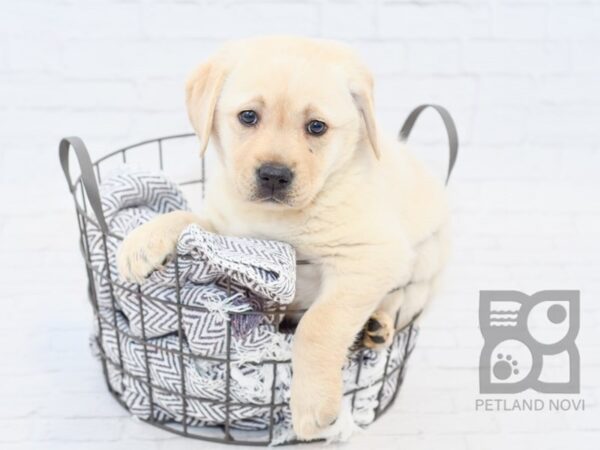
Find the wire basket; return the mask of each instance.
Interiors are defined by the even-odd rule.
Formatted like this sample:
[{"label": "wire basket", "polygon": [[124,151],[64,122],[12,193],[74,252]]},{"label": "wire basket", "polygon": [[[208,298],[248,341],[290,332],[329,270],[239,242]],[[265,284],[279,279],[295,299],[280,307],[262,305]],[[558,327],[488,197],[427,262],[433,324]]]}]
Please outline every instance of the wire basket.
[{"label": "wire basket", "polygon": [[[225,400],[198,397],[186,392],[186,383],[182,381],[180,391],[171,393],[181,400],[182,420],[166,420],[157,412],[159,408],[154,399],[158,392],[166,389],[152,382],[148,353],[156,348],[146,337],[142,303],[157,301],[145,295],[138,286],[137,291],[132,291],[120,282],[116,273],[112,273],[108,258],[107,238],[123,240],[109,231],[101,204],[98,186],[102,179],[103,168],[111,163],[127,164],[131,154],[139,152],[146,163],[153,162],[155,170],[163,170],[165,158],[172,149],[180,147],[182,142],[194,140],[195,134],[180,134],[148,140],[113,151],[92,162],[87,149],[81,139],[74,137],[62,139],[59,149],[60,160],[74,202],[80,235],[80,246],[88,276],[88,293],[98,330],[93,338],[102,366],[104,377],[109,391],[122,406],[130,410],[111,380],[111,374],[118,374],[121,378],[130,377],[146,389],[150,400],[150,414],[144,421],[159,428],[188,437],[213,442],[243,445],[268,445],[274,443],[274,429],[277,413],[289,407],[288,403],[276,401],[275,389],[278,366],[285,365],[291,367],[291,360],[264,360],[259,364],[272,367],[273,379],[270,395],[270,401],[263,404],[246,404],[234,401],[231,397],[231,372],[233,360],[231,354],[231,320],[227,321],[227,335],[226,353],[223,358],[210,357],[211,361],[216,361],[225,367]],[[349,398],[354,412],[356,396],[363,390],[380,383],[373,420],[377,419],[393,404],[404,378],[407,359],[411,353],[416,332],[413,319],[405,328],[397,330],[393,345],[385,351],[385,363],[381,378],[368,386],[361,386],[361,370],[365,356],[370,350],[355,345],[348,358],[357,362],[355,388],[346,391],[344,395]],[[132,336],[117,325],[118,310],[113,292],[117,289],[127,289],[137,297],[142,323],[141,337]],[[263,409],[268,418],[260,430],[250,431],[239,430],[231,416],[232,408],[250,406]],[[123,363],[121,344],[124,339],[132,339],[142,347],[145,360],[145,376],[128,372]],[[222,424],[210,425],[195,422],[190,416],[188,407],[191,402],[204,402],[212,407],[218,406],[224,409],[224,420]],[[184,359],[201,360],[209,358],[184,349],[185,335],[181,317],[188,306],[180,302],[179,288],[177,284],[177,349],[169,350],[180,362]],[[92,226],[101,230],[106,270],[100,273],[91,262],[89,230]],[[105,280],[110,288],[112,302],[109,316],[100,313],[96,283],[98,279]],[[200,178],[175,180],[182,186],[196,186],[203,198],[206,179],[206,162],[203,157],[200,164]],[[294,333],[289,329],[284,329],[286,310],[280,307],[276,309],[260,311],[271,322],[279,325],[280,332]],[[102,332],[114,333],[118,349],[117,354],[111,356],[105,347]],[[80,175],[73,180],[69,168],[69,151],[72,147],[79,164]],[[392,391],[383,402],[384,388]],[[182,370],[185,377],[185,366],[181,363]],[[229,312],[230,316],[243,313]],[[177,254],[174,267],[178,267]]]}]

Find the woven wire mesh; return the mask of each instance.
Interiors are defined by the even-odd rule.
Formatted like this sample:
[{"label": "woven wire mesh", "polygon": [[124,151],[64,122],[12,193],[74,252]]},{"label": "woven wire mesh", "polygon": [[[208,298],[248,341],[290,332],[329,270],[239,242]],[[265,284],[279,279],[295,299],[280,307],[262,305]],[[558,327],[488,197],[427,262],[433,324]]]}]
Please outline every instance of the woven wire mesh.
[{"label": "woven wire mesh", "polygon": [[[102,180],[103,168],[108,162],[116,160],[127,165],[129,153],[137,151],[143,152],[145,162],[154,160],[155,170],[164,170],[165,144],[193,138],[194,134],[181,134],[148,140],[113,151],[92,162],[82,142],[78,140],[93,171],[88,170],[87,176],[95,179],[87,181],[83,166],[79,177],[71,181],[68,168],[68,154],[63,167],[74,201],[80,234],[80,245],[88,277],[88,292],[98,330],[94,339],[106,383],[109,391],[124,408],[129,409],[111,380],[111,374],[118,373],[121,384],[126,375],[144,387],[148,392],[150,413],[145,422],[176,434],[207,441],[230,444],[263,446],[273,443],[276,410],[289,407],[289,403],[277,401],[276,396],[278,365],[291,365],[291,360],[263,360],[259,364],[271,366],[273,376],[269,402],[260,404],[236,402],[231,399],[231,370],[232,366],[231,323],[235,315],[262,314],[271,323],[281,326],[280,331],[290,333],[294,330],[284,330],[282,320],[285,316],[303,314],[302,310],[287,311],[282,307],[259,311],[229,312],[226,328],[226,351],[223,357],[196,354],[185,350],[185,339],[182,315],[186,308],[204,309],[196,306],[182,304],[179,283],[179,257],[174,254],[176,271],[177,349],[159,348],[146,337],[143,302],[165,302],[143,293],[139,285],[134,291],[120,281],[117,274],[111,271],[107,242],[107,238],[124,239],[105,228],[102,232],[102,243],[104,251],[104,271],[98,271],[91,261],[90,240],[88,231],[91,226],[101,229],[105,217],[97,218],[98,206],[90,203],[89,185],[97,186]],[[394,402],[404,378],[406,365],[413,343],[414,319],[400,331],[396,326],[396,338],[402,333],[405,338],[400,341],[402,348],[394,364],[390,364],[392,357],[391,349],[386,350],[384,371],[380,378],[366,386],[361,386],[361,373],[365,352],[372,351],[357,345],[352,348],[348,357],[358,362],[354,387],[343,394],[351,398],[351,406],[354,413],[356,395],[363,390],[380,383],[374,419],[382,415]],[[183,359],[214,361],[225,366],[225,399],[204,398],[186,392],[186,366]],[[181,390],[174,391],[152,382],[149,352],[157,350],[173,354],[178,358],[181,366]],[[141,336],[136,336],[119,328],[117,316],[119,312],[114,294],[117,289],[128,291],[136,296],[141,320]],[[268,410],[268,422],[262,430],[249,432],[237,430],[231,419],[231,409],[247,406]],[[225,419],[222,425],[204,425],[196,423],[189,415],[189,401],[200,402],[224,408]],[[129,372],[125,367],[121,348],[123,339],[131,340],[142,346],[145,363],[145,376]],[[156,412],[159,408],[154,399],[157,392],[165,392],[181,399],[182,420],[166,420]],[[100,311],[96,283],[98,279],[108,283],[111,299],[111,306],[108,314]],[[204,196],[207,172],[206,161],[202,158],[200,178],[176,180],[180,186],[195,185],[200,187],[200,195]],[[111,356],[105,347],[103,336],[107,332],[113,333],[116,339],[117,355]],[[382,400],[384,389],[391,386],[393,392],[386,402]],[[80,166],[83,161],[78,153]],[[71,140],[68,144],[76,146]],[[65,155],[69,148],[66,144]]]}]

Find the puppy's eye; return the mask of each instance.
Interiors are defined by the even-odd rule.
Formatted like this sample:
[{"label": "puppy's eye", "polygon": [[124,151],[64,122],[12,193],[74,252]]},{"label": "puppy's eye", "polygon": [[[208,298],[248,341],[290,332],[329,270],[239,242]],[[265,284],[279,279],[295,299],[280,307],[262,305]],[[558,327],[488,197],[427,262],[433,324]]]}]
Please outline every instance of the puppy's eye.
[{"label": "puppy's eye", "polygon": [[307,125],[307,132],[312,135],[317,136],[324,134],[327,129],[327,125],[323,122],[318,120],[311,120]]},{"label": "puppy's eye", "polygon": [[239,121],[244,125],[247,126],[251,126],[255,125],[258,121],[258,115],[255,111],[251,110],[244,110],[238,114]]}]

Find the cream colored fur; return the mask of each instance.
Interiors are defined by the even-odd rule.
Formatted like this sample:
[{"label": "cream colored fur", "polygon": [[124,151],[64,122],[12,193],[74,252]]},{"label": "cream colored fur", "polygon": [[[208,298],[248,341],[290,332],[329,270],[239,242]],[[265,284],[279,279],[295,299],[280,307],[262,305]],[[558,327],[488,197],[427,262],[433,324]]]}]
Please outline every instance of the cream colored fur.
[{"label": "cream colored fur", "polygon": [[[218,153],[216,173],[211,173],[202,217],[186,212],[174,212],[160,217],[134,230],[123,242],[118,261],[122,277],[140,282],[172,252],[182,229],[192,222],[222,234],[281,240],[294,245],[300,259],[309,259],[313,264],[299,267],[295,307],[311,307],[298,324],[293,346],[293,379],[291,401],[294,429],[301,439],[314,438],[337,417],[342,395],[341,369],[349,348],[371,314],[378,314],[389,328],[396,311],[400,308],[400,327],[427,303],[446,258],[448,210],[443,186],[400,144],[378,132],[373,112],[372,83],[369,72],[351,50],[335,43],[297,38],[275,37],[248,40],[229,44],[195,71],[187,85],[188,111],[204,152],[211,135]],[[255,171],[259,164],[272,161],[288,165],[296,173],[288,200],[281,203],[261,202],[254,193]],[[238,112],[249,109],[258,111],[261,122],[252,129],[238,123]],[[323,120],[330,127],[322,137],[307,136],[306,122],[313,119]],[[410,285],[389,295],[390,290],[405,285]]]}]

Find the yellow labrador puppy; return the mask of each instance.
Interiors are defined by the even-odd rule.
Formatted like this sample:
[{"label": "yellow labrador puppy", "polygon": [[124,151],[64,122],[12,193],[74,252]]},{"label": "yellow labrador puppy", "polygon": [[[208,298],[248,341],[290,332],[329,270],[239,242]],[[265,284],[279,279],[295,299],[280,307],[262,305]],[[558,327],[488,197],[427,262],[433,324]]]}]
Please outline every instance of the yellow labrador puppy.
[{"label": "yellow labrador puppy", "polygon": [[191,75],[186,87],[189,116],[204,152],[211,137],[219,157],[216,172],[210,177],[204,211],[198,216],[188,212],[173,212],[157,218],[133,231],[123,242],[118,258],[119,270],[124,278],[140,282],[173,252],[180,232],[192,222],[220,234],[280,240],[295,246],[299,259],[307,259],[312,263],[298,268],[297,297],[293,307],[309,309],[299,322],[293,345],[293,377],[291,402],[294,430],[300,439],[316,438],[338,416],[342,395],[341,369],[350,346],[368,320],[364,343],[375,349],[389,344],[393,334],[393,318],[400,307],[400,327],[422,309],[446,257],[447,206],[442,183],[429,174],[400,144],[379,134],[373,108],[373,82],[369,71],[349,48],[332,42],[288,37],[268,37],[229,43]]}]

